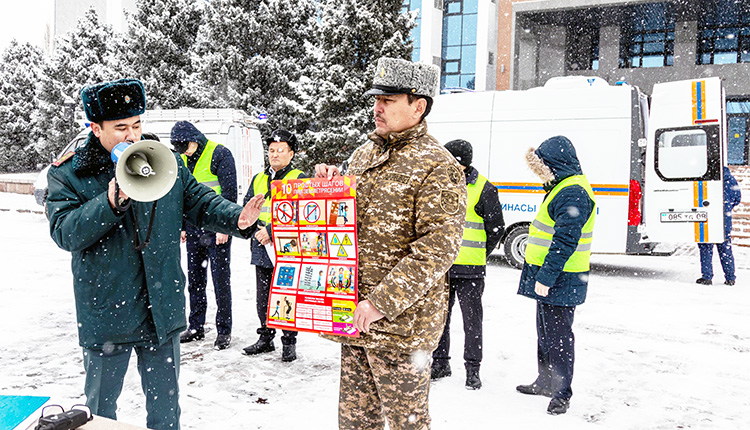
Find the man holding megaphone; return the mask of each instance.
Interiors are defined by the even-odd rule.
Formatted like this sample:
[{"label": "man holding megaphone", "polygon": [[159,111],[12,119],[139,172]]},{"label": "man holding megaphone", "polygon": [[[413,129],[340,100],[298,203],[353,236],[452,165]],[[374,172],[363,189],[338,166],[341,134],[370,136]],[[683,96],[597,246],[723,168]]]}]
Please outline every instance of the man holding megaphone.
[{"label": "man holding megaphone", "polygon": [[[257,220],[263,200],[263,195],[253,197],[244,208],[223,198],[210,188],[199,183],[174,153],[153,141],[141,141],[141,116],[146,106],[144,86],[137,79],[124,79],[86,86],[80,91],[85,113],[91,124],[91,132],[82,147],[54,163],[48,174],[49,186],[47,210],[52,238],[59,247],[71,252],[79,341],[83,349],[86,403],[95,414],[116,420],[116,403],[121,391],[131,352],[136,351],[143,390],[146,397],[147,427],[151,429],[179,429],[178,379],[180,356],[179,334],[186,329],[184,288],[185,278],[180,262],[180,238],[183,216],[192,224],[213,231],[247,238],[253,233],[249,228]],[[112,151],[121,142],[131,143],[121,151]],[[116,152],[117,165],[111,161],[111,154]]]}]

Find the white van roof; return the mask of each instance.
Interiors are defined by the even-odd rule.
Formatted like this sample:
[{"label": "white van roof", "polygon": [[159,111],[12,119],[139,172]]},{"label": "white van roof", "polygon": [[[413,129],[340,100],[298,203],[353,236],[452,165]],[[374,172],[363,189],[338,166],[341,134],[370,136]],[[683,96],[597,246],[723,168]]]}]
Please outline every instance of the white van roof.
[{"label": "white van roof", "polygon": [[182,121],[184,120],[192,122],[211,121],[234,122],[256,124],[261,124],[266,120],[252,117],[242,110],[236,109],[187,109],[166,109],[148,110],[141,116],[142,120],[150,122],[163,121]]},{"label": "white van roof", "polygon": [[[254,117],[242,110],[236,109],[202,109],[184,108],[182,109],[163,109],[147,110],[141,115],[141,119],[145,122],[155,123],[162,121],[174,122],[185,120],[195,123],[211,121],[216,122],[231,122],[242,123],[246,125],[255,125],[264,124],[266,120],[265,114],[258,114]],[[75,111],[75,119],[82,127],[86,128],[89,123],[82,111]]]},{"label": "white van roof", "polygon": [[554,77],[550,79],[545,83],[544,88],[567,89],[590,87],[608,87],[609,85],[607,81],[599,77],[593,76],[563,76],[559,77]]}]

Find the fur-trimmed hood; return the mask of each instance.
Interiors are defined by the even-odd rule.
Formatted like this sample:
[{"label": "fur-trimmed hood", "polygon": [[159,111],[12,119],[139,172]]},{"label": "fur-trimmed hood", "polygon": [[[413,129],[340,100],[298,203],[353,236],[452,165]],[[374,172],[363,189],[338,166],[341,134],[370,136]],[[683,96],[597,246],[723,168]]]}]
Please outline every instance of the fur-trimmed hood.
[{"label": "fur-trimmed hood", "polygon": [[563,136],[555,136],[544,141],[536,150],[530,148],[526,155],[527,164],[532,171],[540,177],[545,184],[553,182],[558,182],[563,179],[570,176],[583,174],[575,149],[570,140]]}]

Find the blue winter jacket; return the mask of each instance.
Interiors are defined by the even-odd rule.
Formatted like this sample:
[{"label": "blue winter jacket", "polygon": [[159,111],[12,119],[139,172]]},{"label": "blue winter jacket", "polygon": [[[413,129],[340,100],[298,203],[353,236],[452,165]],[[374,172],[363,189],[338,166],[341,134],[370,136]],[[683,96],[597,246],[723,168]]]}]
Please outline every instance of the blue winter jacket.
[{"label": "blue winter jacket", "polygon": [[[594,203],[583,188],[577,185],[566,187],[555,195],[548,207],[549,216],[555,221],[555,231],[549,251],[542,266],[532,265],[525,263],[522,271],[518,293],[525,296],[536,299],[543,303],[560,306],[574,306],[584,303],[586,296],[589,272],[572,273],[563,271],[564,265],[576,249],[582,230],[594,207]],[[562,180],[570,176],[583,174],[572,143],[564,136],[556,136],[549,139],[541,144],[535,153],[554,174],[555,179],[544,185],[546,199],[552,189]],[[537,281],[551,287],[547,297],[538,296],[534,290]]]},{"label": "blue winter jacket", "polygon": [[725,235],[728,240],[732,230],[732,212],[735,207],[741,203],[741,194],[740,187],[737,181],[733,176],[727,166],[723,166],[724,177],[723,188],[723,195],[725,219]]}]

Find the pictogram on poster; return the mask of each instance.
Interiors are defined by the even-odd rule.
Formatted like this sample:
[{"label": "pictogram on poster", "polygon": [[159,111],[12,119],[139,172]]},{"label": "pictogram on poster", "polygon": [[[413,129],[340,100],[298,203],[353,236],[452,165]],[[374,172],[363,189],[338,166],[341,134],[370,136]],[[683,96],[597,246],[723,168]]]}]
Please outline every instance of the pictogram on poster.
[{"label": "pictogram on poster", "polygon": [[353,324],[353,313],[357,303],[357,271],[358,265],[356,231],[356,184],[353,176],[339,176],[330,180],[314,178],[272,181],[271,188],[272,224],[274,250],[276,262],[270,294],[267,319],[268,327],[349,336],[360,336]]}]

